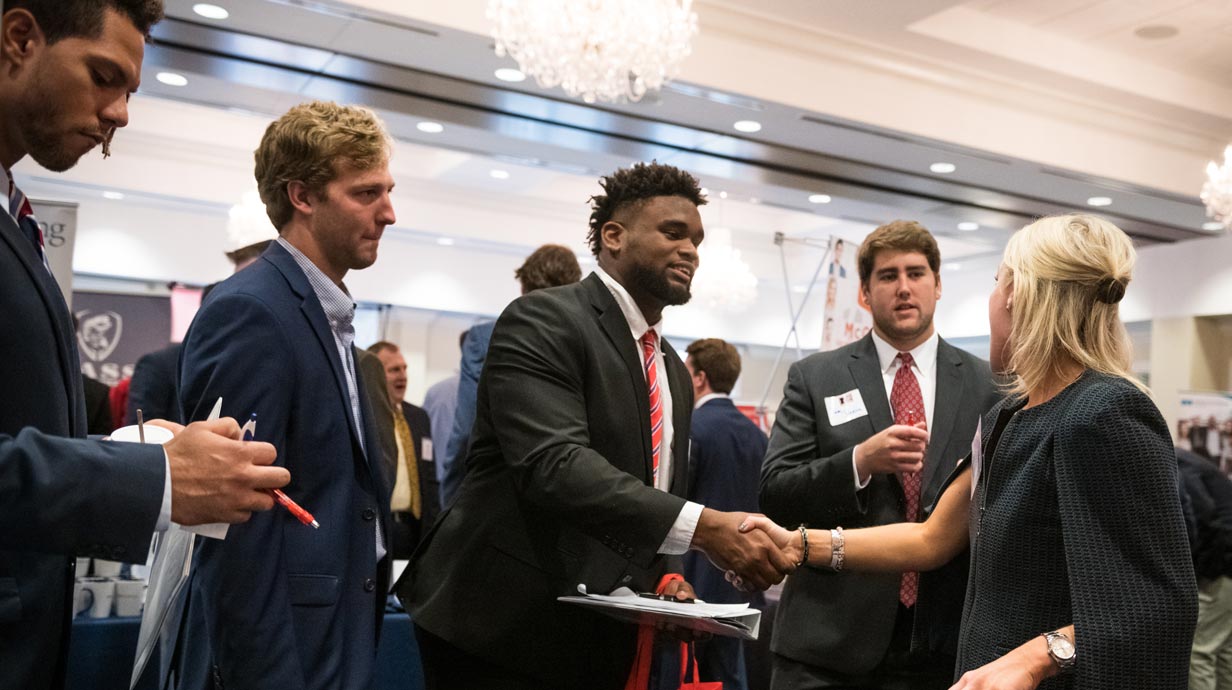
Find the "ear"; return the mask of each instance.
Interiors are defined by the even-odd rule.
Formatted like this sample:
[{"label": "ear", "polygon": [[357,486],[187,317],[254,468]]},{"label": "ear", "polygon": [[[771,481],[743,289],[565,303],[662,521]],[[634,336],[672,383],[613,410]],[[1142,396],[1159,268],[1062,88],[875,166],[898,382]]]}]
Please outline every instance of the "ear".
[{"label": "ear", "polygon": [[871,311],[868,286],[863,280],[860,284],[860,288],[858,292],[858,306],[867,311]]},{"label": "ear", "polygon": [[614,257],[618,256],[626,238],[627,230],[621,223],[609,219],[600,229],[600,233],[601,247]]},{"label": "ear", "polygon": [[0,49],[10,68],[24,65],[42,47],[46,44],[45,37],[37,21],[29,11],[24,9],[13,9],[4,12],[0,29]]},{"label": "ear", "polygon": [[297,181],[292,181],[287,184],[286,191],[290,201],[295,210],[305,215],[310,215],[312,214],[315,201],[314,196],[304,183]]},{"label": "ear", "polygon": [[939,300],[942,295],[942,281],[940,273],[936,273],[935,296],[934,300]]}]

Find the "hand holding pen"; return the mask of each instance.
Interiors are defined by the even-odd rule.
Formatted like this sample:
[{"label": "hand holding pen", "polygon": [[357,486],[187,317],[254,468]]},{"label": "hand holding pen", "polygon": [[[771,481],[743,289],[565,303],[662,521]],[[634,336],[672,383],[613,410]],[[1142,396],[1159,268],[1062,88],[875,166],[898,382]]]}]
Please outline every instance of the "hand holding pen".
[{"label": "hand holding pen", "polygon": [[[302,523],[311,526],[316,530],[320,526],[311,513],[300,506],[279,489],[271,489],[270,493],[276,502],[285,508]],[[241,427],[243,441],[252,441],[255,433],[256,414],[252,413],[248,421]]]}]

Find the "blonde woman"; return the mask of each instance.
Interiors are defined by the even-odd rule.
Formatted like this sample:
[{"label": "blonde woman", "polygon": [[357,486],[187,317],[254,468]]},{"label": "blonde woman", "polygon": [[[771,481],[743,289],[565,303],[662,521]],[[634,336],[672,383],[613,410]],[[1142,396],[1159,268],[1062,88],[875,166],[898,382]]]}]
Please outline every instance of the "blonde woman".
[{"label": "blonde woman", "polygon": [[1044,218],[1018,231],[1009,241],[989,304],[992,367],[1012,378],[1010,395],[984,416],[979,450],[960,464],[928,521],[856,530],[787,530],[762,517],[749,518],[741,529],[763,528],[797,561],[819,568],[877,571],[926,570],[942,565],[970,545],[971,565],[958,654],[957,689],[1184,690],[1196,613],[1196,589],[1177,489],[1177,465],[1167,425],[1145,390],[1129,373],[1130,347],[1117,308],[1132,274],[1135,257],[1129,237],[1108,221],[1084,214]]}]

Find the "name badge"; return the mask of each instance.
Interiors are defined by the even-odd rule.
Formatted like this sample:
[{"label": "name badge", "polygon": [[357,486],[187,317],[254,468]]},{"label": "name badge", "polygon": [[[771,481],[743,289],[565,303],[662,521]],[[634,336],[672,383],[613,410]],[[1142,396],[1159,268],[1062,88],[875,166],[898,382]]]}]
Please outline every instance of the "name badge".
[{"label": "name badge", "polygon": [[431,439],[426,438],[422,440],[421,448],[422,446],[422,452],[421,459],[427,462],[431,462],[434,460],[433,455],[433,443]]},{"label": "name badge", "polygon": [[868,415],[861,393],[857,388],[836,396],[826,397],[824,401],[826,406],[828,419],[831,426],[838,426]]}]

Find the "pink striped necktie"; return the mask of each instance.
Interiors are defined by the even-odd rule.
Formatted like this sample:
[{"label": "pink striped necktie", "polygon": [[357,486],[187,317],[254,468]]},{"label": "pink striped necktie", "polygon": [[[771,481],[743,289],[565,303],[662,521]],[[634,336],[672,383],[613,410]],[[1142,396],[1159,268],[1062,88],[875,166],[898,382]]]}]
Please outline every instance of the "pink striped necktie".
[{"label": "pink striped necktie", "polygon": [[45,268],[50,272],[44,247],[44,240],[42,231],[34,214],[32,206],[25,195],[14,183],[10,175],[9,182],[9,212],[16,222],[22,232],[34,247]]},{"label": "pink striped necktie", "polygon": [[[898,354],[900,365],[896,373],[892,387],[891,400],[895,424],[913,426],[918,422],[926,420],[921,390],[917,379],[912,370],[913,358],[910,353],[903,352]],[[906,501],[905,519],[909,522],[918,522],[921,487],[921,473],[902,473],[900,477]],[[903,572],[900,584],[900,600],[906,607],[914,606],[918,593],[918,572]]]},{"label": "pink striped necktie", "polygon": [[661,393],[655,356],[658,345],[658,339],[654,330],[650,329],[641,338],[643,357],[649,396],[653,468],[652,484],[657,486],[663,434],[663,417]]}]

